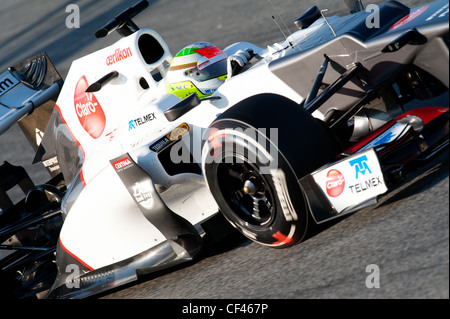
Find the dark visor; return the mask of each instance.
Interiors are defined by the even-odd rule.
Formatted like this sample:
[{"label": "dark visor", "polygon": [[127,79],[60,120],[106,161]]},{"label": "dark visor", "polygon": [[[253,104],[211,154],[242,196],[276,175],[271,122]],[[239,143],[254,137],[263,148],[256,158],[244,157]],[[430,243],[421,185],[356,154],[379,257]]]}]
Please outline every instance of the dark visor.
[{"label": "dark visor", "polygon": [[213,78],[217,78],[226,74],[227,74],[227,60],[222,60],[220,61],[215,63],[201,70],[198,69],[198,67],[193,68],[185,71],[185,75],[189,77],[191,77],[197,80],[198,81],[205,81]]}]

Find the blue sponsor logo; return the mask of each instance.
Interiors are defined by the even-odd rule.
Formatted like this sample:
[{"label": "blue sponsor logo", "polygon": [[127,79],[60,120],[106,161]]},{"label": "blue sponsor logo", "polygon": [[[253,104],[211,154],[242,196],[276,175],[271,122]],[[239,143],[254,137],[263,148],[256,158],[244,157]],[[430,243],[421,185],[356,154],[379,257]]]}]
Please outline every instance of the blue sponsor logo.
[{"label": "blue sponsor logo", "polygon": [[128,124],[129,124],[128,131],[130,131],[136,128],[134,124],[134,120],[130,120]]},{"label": "blue sponsor logo", "polygon": [[369,174],[373,174],[372,173],[368,165],[368,159],[366,155],[360,157],[350,161],[349,162],[350,165],[355,168],[356,173],[356,177],[354,178],[358,179],[360,174],[365,175],[367,171]]}]

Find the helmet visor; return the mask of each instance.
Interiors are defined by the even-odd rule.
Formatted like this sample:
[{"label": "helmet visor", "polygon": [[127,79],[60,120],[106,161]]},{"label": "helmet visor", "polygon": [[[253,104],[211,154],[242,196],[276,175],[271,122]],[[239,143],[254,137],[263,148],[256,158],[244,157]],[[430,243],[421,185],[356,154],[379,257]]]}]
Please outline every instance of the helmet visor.
[{"label": "helmet visor", "polygon": [[197,66],[188,70],[185,71],[185,75],[194,79],[201,82],[204,81],[211,79],[220,77],[227,74],[227,61],[228,60],[224,59],[208,66],[207,67],[200,70]]}]

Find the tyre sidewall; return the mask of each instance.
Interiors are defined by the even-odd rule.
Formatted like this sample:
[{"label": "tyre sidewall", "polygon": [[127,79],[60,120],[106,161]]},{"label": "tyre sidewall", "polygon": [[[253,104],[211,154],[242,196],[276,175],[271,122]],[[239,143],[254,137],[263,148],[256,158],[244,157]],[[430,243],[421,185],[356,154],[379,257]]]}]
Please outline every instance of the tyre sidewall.
[{"label": "tyre sidewall", "polygon": [[[276,247],[287,247],[301,240],[306,232],[308,221],[308,216],[303,196],[295,175],[287,162],[274,146],[267,138],[255,140],[252,136],[241,134],[242,131],[255,130],[244,123],[226,120],[215,124],[215,129],[211,139],[205,144],[203,154],[207,155],[203,158],[204,173],[210,190],[223,214],[231,224],[247,237],[261,244]],[[238,216],[222,194],[219,167],[231,157],[248,161],[260,169],[261,175],[269,186],[274,197],[274,214],[270,221],[265,226],[253,225]],[[232,126],[234,130],[229,129]]]}]

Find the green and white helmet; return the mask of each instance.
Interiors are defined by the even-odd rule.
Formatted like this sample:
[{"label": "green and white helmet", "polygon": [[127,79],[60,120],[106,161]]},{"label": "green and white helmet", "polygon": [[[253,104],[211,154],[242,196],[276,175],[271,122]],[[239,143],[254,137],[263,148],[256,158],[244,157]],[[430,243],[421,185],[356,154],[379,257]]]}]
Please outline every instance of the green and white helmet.
[{"label": "green and white helmet", "polygon": [[182,99],[196,92],[199,98],[204,98],[213,94],[217,89],[227,79],[227,54],[220,49],[208,42],[198,42],[184,48],[173,58],[166,76],[166,86],[167,92],[176,95]]}]

